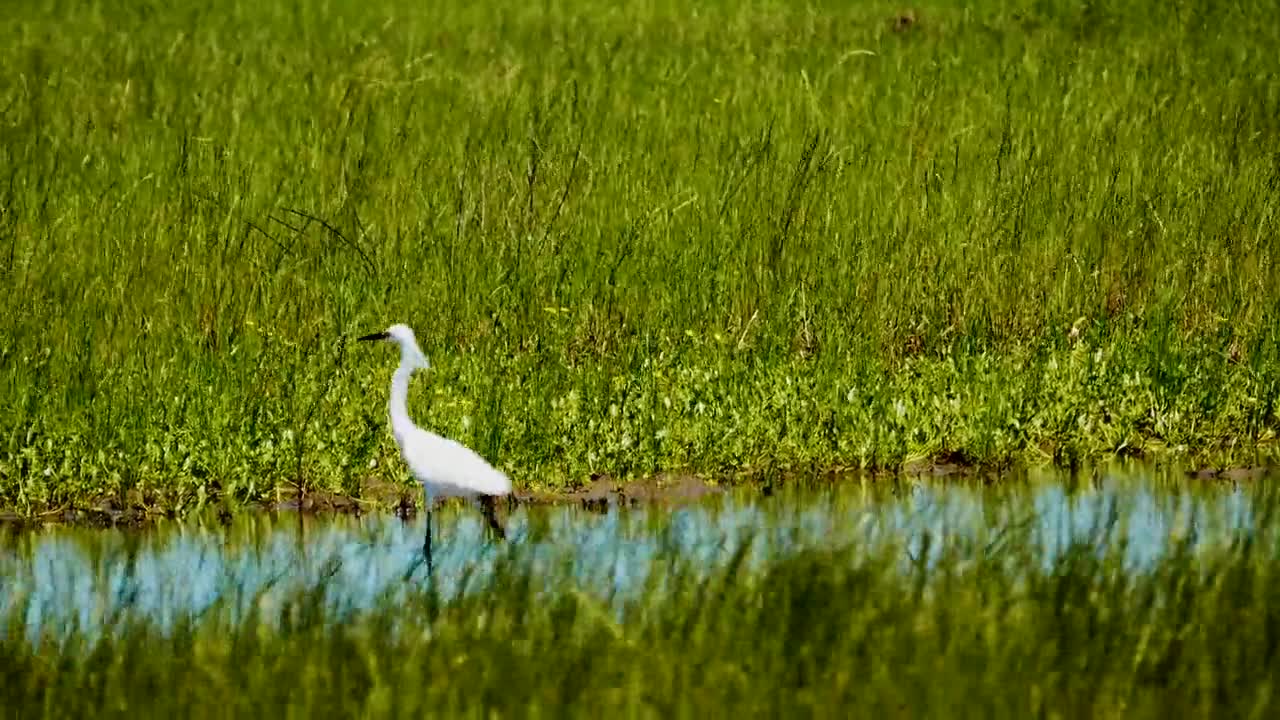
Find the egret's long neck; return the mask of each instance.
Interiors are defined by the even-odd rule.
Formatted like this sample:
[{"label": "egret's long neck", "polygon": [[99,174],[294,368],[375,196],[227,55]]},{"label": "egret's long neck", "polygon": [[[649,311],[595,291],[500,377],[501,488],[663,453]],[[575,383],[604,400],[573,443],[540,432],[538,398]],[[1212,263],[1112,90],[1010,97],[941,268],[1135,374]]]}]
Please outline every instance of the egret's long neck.
[{"label": "egret's long neck", "polygon": [[403,358],[401,364],[394,373],[391,382],[389,406],[391,424],[393,431],[397,436],[402,435],[405,430],[413,426],[407,410],[407,397],[410,379],[417,367],[416,363],[407,361]]},{"label": "egret's long neck", "polygon": [[392,378],[389,403],[390,417],[393,431],[398,437],[413,426],[407,410],[407,398],[410,379],[415,370],[427,367],[427,360],[415,343],[402,344],[400,363]]}]

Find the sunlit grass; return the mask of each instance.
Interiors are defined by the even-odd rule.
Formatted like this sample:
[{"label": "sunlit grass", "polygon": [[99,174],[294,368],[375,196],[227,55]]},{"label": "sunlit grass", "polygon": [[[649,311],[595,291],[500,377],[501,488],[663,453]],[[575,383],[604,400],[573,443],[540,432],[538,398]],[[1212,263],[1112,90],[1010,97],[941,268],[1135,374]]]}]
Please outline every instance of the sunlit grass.
[{"label": "sunlit grass", "polygon": [[28,514],[99,500],[179,513],[211,502],[269,500],[285,485],[358,495],[369,480],[402,480],[383,424],[389,358],[343,340],[400,321],[413,324],[435,368],[413,390],[417,420],[477,447],[525,486],[569,486],[593,475],[685,470],[721,475],[774,467],[896,467],[913,460],[1072,462],[1107,453],[1174,453],[1181,463],[1251,464],[1274,457],[1280,388],[1275,261],[1280,22],[1275,3],[980,3],[972,7],[926,6],[903,32],[879,4],[807,3],[436,4],[421,9],[388,2],[63,3],[23,0],[0,24],[0,275],[7,293],[0,324],[0,507]]}]

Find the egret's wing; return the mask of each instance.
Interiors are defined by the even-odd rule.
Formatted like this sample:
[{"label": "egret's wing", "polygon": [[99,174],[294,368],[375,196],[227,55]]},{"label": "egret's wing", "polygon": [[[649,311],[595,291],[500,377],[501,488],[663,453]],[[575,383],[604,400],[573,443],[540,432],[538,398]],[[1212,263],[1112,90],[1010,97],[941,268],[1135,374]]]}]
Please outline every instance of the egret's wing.
[{"label": "egret's wing", "polygon": [[415,427],[404,439],[402,454],[411,471],[417,479],[433,485],[432,494],[439,496],[500,495],[510,494],[512,487],[508,477],[493,467],[475,452],[459,443]]}]

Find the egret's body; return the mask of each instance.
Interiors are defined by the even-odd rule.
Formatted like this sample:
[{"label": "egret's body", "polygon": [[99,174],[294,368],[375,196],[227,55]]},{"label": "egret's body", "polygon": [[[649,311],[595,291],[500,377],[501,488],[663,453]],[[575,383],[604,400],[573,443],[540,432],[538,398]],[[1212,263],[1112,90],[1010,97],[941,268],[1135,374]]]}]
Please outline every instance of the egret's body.
[{"label": "egret's body", "polygon": [[384,332],[359,337],[362,341],[381,340],[396,343],[400,348],[400,364],[393,375],[390,389],[389,410],[392,431],[402,456],[414,477],[424,486],[427,523],[424,552],[429,566],[431,562],[431,511],[435,499],[448,497],[479,498],[490,526],[502,537],[503,530],[494,513],[492,498],[510,494],[512,487],[508,477],[493,467],[474,451],[455,441],[432,433],[416,426],[407,412],[407,397],[410,378],[416,370],[429,368],[429,363],[417,344],[413,331],[408,326],[396,324]]}]

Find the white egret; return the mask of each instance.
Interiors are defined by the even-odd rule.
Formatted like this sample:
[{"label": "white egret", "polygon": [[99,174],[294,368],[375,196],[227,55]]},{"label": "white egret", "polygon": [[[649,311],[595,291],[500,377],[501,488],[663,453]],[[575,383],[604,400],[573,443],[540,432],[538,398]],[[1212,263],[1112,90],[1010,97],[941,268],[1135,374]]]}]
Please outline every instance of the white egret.
[{"label": "white egret", "polygon": [[429,362],[418,346],[413,330],[404,324],[396,324],[382,332],[358,337],[359,341],[385,341],[395,343],[400,347],[400,363],[391,380],[389,406],[390,424],[401,454],[414,477],[423,485],[426,511],[426,533],[424,541],[424,554],[430,570],[432,541],[431,516],[433,502],[438,498],[455,497],[479,499],[485,518],[501,538],[506,536],[494,512],[494,498],[511,494],[512,486],[508,477],[493,467],[474,451],[455,441],[421,429],[412,422],[407,411],[407,396],[410,378],[415,370],[429,368]]}]

